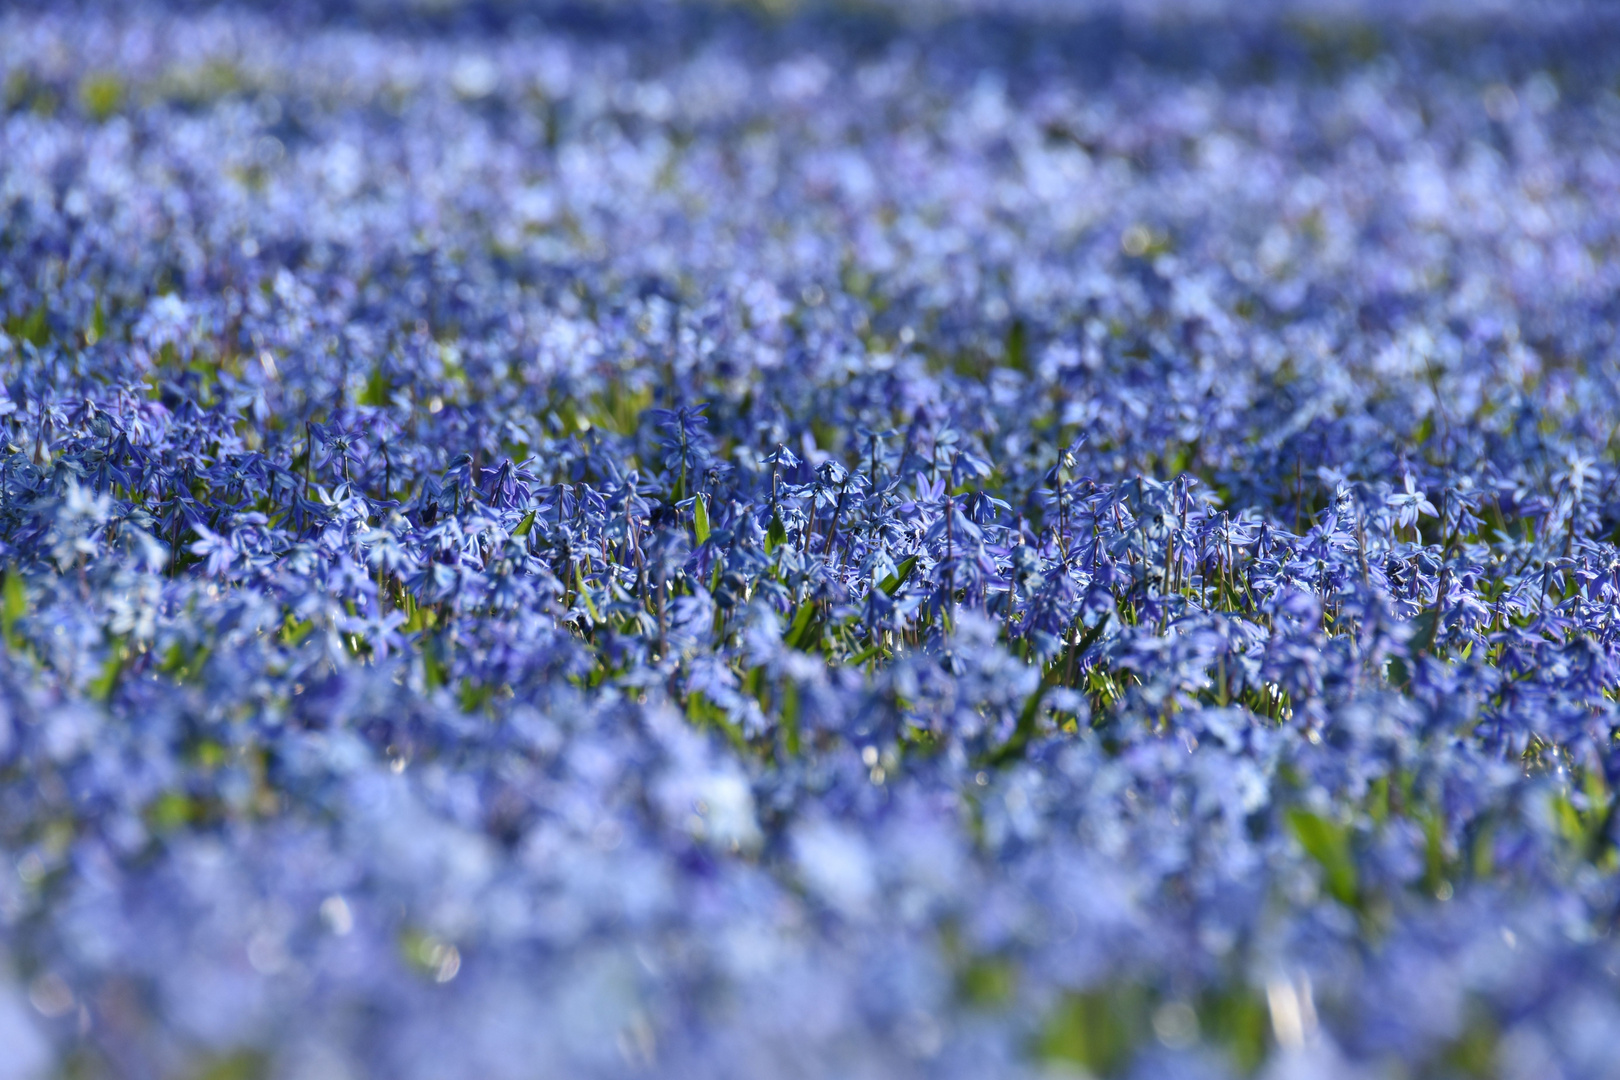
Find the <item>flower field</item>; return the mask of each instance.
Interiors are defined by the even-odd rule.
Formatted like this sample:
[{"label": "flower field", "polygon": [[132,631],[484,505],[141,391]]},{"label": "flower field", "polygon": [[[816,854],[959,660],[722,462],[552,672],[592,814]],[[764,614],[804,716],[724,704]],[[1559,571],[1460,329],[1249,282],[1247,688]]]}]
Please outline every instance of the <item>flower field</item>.
[{"label": "flower field", "polygon": [[526,1078],[1620,1079],[1620,16],[1599,4],[1406,3],[694,2],[20,3],[0,12],[0,1079],[283,1080]]}]

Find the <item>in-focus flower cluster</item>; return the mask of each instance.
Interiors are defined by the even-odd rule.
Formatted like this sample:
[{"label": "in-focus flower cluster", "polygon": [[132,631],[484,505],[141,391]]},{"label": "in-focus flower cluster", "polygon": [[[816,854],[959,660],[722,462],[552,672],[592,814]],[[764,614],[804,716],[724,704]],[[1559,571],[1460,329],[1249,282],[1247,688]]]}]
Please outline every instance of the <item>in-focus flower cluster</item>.
[{"label": "in-focus flower cluster", "polygon": [[931,13],[697,6],[404,5],[8,7],[0,28],[0,1077],[1037,1077],[1615,1077],[1619,1006],[1620,352],[1620,26],[1602,9],[1445,4],[1250,13],[1233,24],[1167,1],[1147,15],[971,0]]}]

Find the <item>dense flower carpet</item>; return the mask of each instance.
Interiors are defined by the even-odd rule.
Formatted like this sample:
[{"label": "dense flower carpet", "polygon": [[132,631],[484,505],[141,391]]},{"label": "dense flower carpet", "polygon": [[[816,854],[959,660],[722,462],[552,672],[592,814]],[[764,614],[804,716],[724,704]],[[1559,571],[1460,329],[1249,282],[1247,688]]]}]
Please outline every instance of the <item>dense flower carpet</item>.
[{"label": "dense flower carpet", "polygon": [[261,1080],[508,1078],[1579,1078],[1620,1076],[1620,626],[1620,20],[1601,4],[1273,4],[441,2],[66,5],[39,0],[0,9],[0,1077]]}]

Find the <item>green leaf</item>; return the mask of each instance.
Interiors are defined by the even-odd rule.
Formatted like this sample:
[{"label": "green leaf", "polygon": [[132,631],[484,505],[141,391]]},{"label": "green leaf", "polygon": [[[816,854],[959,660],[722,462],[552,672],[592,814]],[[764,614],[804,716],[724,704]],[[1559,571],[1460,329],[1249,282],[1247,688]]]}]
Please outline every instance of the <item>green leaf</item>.
[{"label": "green leaf", "polygon": [[192,802],[183,791],[169,791],[161,795],[145,808],[145,816],[149,827],[159,834],[172,832],[186,825],[194,818],[196,809]]},{"label": "green leaf", "polygon": [[845,665],[853,667],[863,664],[875,657],[879,656],[885,652],[885,647],[881,644],[874,644],[846,658],[841,662]]},{"label": "green leaf", "polygon": [[1408,651],[1413,657],[1433,651],[1438,629],[1438,612],[1434,609],[1429,609],[1416,616],[1413,621],[1414,632],[1408,644]]},{"label": "green leaf", "polygon": [[784,679],[782,687],[782,700],[781,717],[786,751],[789,756],[797,756],[800,751],[799,698],[797,685],[790,679]]},{"label": "green leaf", "polygon": [[[1047,666],[1040,682],[1027,699],[1018,719],[1013,735],[990,755],[988,763],[998,765],[1020,754],[1035,735],[1041,704],[1048,690],[1063,681],[1063,676],[1069,665],[1061,655]],[[1089,628],[1079,642],[1070,647],[1076,659],[1084,654],[1103,632],[1110,618],[1105,613],[1095,625]]]},{"label": "green leaf", "polygon": [[435,641],[429,640],[424,643],[421,654],[423,665],[424,681],[428,690],[432,691],[446,684],[448,676],[447,668],[439,656]]},{"label": "green leaf", "polygon": [[1012,960],[995,956],[986,956],[974,959],[965,964],[956,976],[956,992],[962,1000],[978,1009],[991,1010],[1002,1008],[1011,1002],[1016,991],[1018,971]]},{"label": "green leaf", "polygon": [[492,695],[492,688],[476,681],[469,677],[464,677],[460,683],[458,691],[458,699],[462,713],[471,714],[482,709],[487,703]]},{"label": "green leaf", "polygon": [[1498,1057],[1501,1028],[1484,1009],[1475,1006],[1460,1034],[1456,1035],[1439,1058],[1449,1066],[1452,1075],[1481,1078],[1494,1077],[1501,1074]]},{"label": "green leaf", "polygon": [[531,531],[536,519],[536,511],[530,510],[510,534],[514,537],[526,537]]},{"label": "green leaf", "polygon": [[102,670],[89,686],[91,699],[102,702],[109,700],[124,665],[124,650],[122,641],[119,641],[111,654],[107,659]]},{"label": "green leaf", "polygon": [[1116,1075],[1128,1064],[1137,1046],[1145,1038],[1147,999],[1142,989],[1129,986],[1104,987],[1066,994],[1046,1021],[1039,1040],[1039,1055],[1049,1061],[1065,1062],[1083,1069],[1087,1075]]},{"label": "green leaf", "polygon": [[406,591],[404,598],[404,609],[408,618],[402,629],[407,633],[419,633],[433,627],[437,621],[433,608],[418,605],[414,596]]},{"label": "green leaf", "polygon": [[588,612],[593,623],[601,624],[602,620],[586,587],[582,572],[577,563],[575,567],[576,575],[576,591],[585,604]]},{"label": "green leaf", "polygon": [[15,650],[21,646],[20,636],[16,632],[16,623],[27,613],[28,603],[26,588],[19,571],[13,564],[5,572],[3,585],[0,589],[0,630],[8,646]]},{"label": "green leaf", "polygon": [[1020,318],[1014,320],[1007,334],[1005,352],[1007,365],[1015,370],[1028,372],[1028,334],[1025,322]]},{"label": "green leaf", "polygon": [[804,637],[806,631],[815,612],[815,605],[809,601],[805,601],[799,607],[795,614],[788,630],[783,637],[783,643],[790,648],[797,648]]},{"label": "green leaf", "polygon": [[87,344],[92,345],[105,338],[108,329],[106,315],[100,298],[94,304],[90,323],[85,335]]},{"label": "green leaf", "polygon": [[688,696],[686,709],[688,718],[697,727],[711,726],[719,730],[738,752],[747,752],[747,742],[740,728],[730,720],[725,711],[711,702],[700,692],[694,691]]},{"label": "green leaf", "polygon": [[1329,894],[1348,907],[1358,907],[1357,871],[1352,853],[1349,827],[1329,820],[1302,808],[1295,808],[1287,814],[1290,827],[1306,851],[1322,868]]},{"label": "green leaf", "polygon": [[1439,889],[1445,880],[1446,862],[1444,844],[1444,819],[1438,811],[1414,815],[1422,824],[1425,837],[1425,874],[1424,883],[1427,890],[1432,893]]},{"label": "green leaf", "polygon": [[79,88],[79,101],[85,112],[95,121],[102,122],[108,119],[120,109],[124,98],[124,87],[117,75],[110,72],[97,72],[86,76],[81,82]]},{"label": "green leaf", "polygon": [[295,620],[289,615],[284,622],[280,634],[282,644],[292,647],[298,646],[314,629],[314,624],[312,620]]},{"label": "green leaf", "polygon": [[219,743],[212,740],[203,740],[195,748],[193,752],[194,761],[198,767],[206,771],[213,771],[224,765],[228,757],[226,749]]},{"label": "green leaf", "polygon": [[372,369],[364,389],[358,399],[358,404],[372,406],[386,406],[391,398],[392,389],[382,367],[378,365]]},{"label": "green leaf", "polygon": [[897,567],[895,573],[885,577],[878,587],[886,594],[892,597],[914,572],[918,561],[917,556],[913,555],[902,561]]},{"label": "green leaf", "polygon": [[1264,999],[1247,986],[1235,985],[1205,994],[1200,1001],[1197,1013],[1201,1028],[1210,1045],[1223,1047],[1240,1076],[1253,1076],[1265,1059],[1271,1034],[1269,1009]]},{"label": "green leaf", "polygon": [[1391,656],[1387,663],[1387,677],[1392,685],[1399,688],[1405,688],[1411,680],[1411,674],[1405,662],[1398,656]]},{"label": "green leaf", "polygon": [[50,331],[47,308],[42,301],[26,316],[15,317],[9,321],[8,327],[11,333],[39,347],[44,347],[50,341]]},{"label": "green leaf", "polygon": [[785,528],[778,514],[773,514],[767,530],[765,548],[768,553],[787,541]]},{"label": "green leaf", "polygon": [[1482,820],[1477,818],[1473,831],[1471,850],[1472,874],[1477,878],[1489,878],[1494,871],[1495,825],[1487,817]]},{"label": "green leaf", "polygon": [[693,507],[695,536],[699,544],[706,542],[712,532],[708,512],[706,506],[706,497],[701,494],[695,497]]}]

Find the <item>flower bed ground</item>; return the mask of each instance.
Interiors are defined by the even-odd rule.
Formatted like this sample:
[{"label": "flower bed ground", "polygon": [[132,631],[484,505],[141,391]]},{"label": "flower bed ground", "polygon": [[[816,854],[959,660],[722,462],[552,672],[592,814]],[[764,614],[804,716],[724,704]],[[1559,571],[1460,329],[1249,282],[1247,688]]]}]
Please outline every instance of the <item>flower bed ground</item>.
[{"label": "flower bed ground", "polygon": [[797,7],[490,4],[8,6],[0,34],[0,1078],[677,1077],[1612,1077],[1620,1067],[1617,686],[1620,190],[1620,27],[1603,8],[1469,4],[1078,7],[1055,3]]}]

